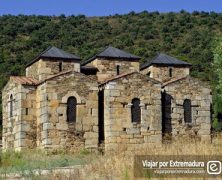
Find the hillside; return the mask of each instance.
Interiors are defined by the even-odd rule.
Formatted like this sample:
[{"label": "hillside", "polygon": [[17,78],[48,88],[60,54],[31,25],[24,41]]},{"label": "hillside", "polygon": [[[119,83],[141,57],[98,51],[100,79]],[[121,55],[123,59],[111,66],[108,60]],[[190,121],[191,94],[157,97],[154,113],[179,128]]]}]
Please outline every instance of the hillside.
[{"label": "hillside", "polygon": [[125,15],[117,15],[105,17],[94,17],[88,18],[83,15],[66,17],[64,14],[58,17],[52,16],[23,16],[25,15],[14,16],[8,15],[0,16],[0,90],[8,79],[9,75],[20,75],[24,74],[24,68],[27,63],[40,52],[49,46],[53,45],[72,53],[76,54],[85,59],[93,55],[99,50],[105,46],[110,45],[125,50],[142,57],[142,61],[152,58],[158,52],[163,52],[176,57],[193,64],[192,75],[200,78],[204,80],[213,80],[213,72],[211,69],[211,64],[213,57],[211,50],[211,42],[215,35],[220,35],[222,30],[222,14],[215,13],[199,12],[188,13],[182,10],[180,13],[166,13],[162,14],[157,12],[148,13],[148,12],[137,13],[132,12]]}]

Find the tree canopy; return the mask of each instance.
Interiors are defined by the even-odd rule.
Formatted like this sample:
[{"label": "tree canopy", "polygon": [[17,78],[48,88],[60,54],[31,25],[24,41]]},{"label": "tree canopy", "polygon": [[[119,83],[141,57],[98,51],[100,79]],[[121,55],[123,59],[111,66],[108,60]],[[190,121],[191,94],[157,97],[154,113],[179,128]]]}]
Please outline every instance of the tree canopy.
[{"label": "tree canopy", "polygon": [[214,36],[220,33],[222,29],[222,14],[213,12],[209,13],[205,12],[197,12],[189,13],[185,11],[178,13],[169,13],[149,12],[145,11],[140,13],[131,12],[125,15],[116,15],[104,17],[86,17],[83,15],[66,17],[65,15],[57,16],[33,16],[17,15],[19,16],[6,15],[0,16],[0,90],[4,86],[8,79],[9,75],[24,75],[25,65],[29,62],[39,53],[51,45],[61,48],[71,53],[78,55],[84,59],[86,59],[93,55],[105,46],[110,45],[130,52],[142,57],[142,61],[152,58],[158,52],[163,52],[193,64],[192,75],[203,80],[213,80],[213,71],[210,65],[213,61],[213,54],[211,50],[211,42]]}]

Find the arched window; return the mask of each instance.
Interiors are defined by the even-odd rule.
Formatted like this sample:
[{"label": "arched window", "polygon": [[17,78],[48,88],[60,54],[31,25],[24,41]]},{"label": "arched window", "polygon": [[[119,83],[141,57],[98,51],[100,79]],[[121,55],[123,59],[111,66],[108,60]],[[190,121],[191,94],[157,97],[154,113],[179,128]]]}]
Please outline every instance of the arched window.
[{"label": "arched window", "polygon": [[77,102],[76,98],[72,96],[73,97],[69,97],[67,101],[67,121],[70,122],[76,122],[76,110]]},{"label": "arched window", "polygon": [[141,113],[140,104],[140,100],[138,98],[134,98],[132,101],[131,114],[132,122],[135,122],[140,123],[141,121]]},{"label": "arched window", "polygon": [[173,69],[171,68],[169,68],[169,77],[172,77]]},{"label": "arched window", "polygon": [[191,123],[192,121],[192,113],[191,100],[189,99],[185,99],[184,102],[183,106],[184,110],[184,119],[185,123]]},{"label": "arched window", "polygon": [[10,95],[10,102],[9,100],[10,108],[10,117],[13,117],[13,95]]}]

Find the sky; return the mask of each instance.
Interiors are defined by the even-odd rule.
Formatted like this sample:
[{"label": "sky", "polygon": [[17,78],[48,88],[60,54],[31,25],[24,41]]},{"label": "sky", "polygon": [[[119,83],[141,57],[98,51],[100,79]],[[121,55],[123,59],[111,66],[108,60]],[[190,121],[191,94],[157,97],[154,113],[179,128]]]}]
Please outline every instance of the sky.
[{"label": "sky", "polygon": [[196,10],[201,11],[206,11],[208,12],[213,11],[218,12],[222,12],[222,0],[0,0],[0,15],[9,14],[16,15],[20,14],[31,15],[33,14],[38,15],[59,15],[63,14],[67,15],[76,15],[83,14],[87,16],[105,16],[117,14],[124,14],[128,13],[132,11],[139,12],[146,10],[149,12],[155,11],[164,12],[178,12],[183,9],[189,12]]}]

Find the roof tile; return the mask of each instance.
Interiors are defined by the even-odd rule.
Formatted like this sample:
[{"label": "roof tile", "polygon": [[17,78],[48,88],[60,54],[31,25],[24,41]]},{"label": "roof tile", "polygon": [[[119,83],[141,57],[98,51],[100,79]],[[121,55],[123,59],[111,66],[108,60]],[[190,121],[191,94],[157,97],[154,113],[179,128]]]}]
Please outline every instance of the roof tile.
[{"label": "roof tile", "polygon": [[163,53],[160,53],[158,54],[150,61],[145,62],[141,67],[141,70],[146,68],[154,64],[159,65],[177,66],[191,66],[191,64],[180,60],[176,58],[170,56]]},{"label": "roof tile", "polygon": [[124,51],[111,46],[109,46],[107,47],[97,54],[89,59],[83,62],[82,65],[85,65],[98,57],[104,58],[102,57],[109,58],[119,58],[124,59],[139,60],[140,58],[140,57],[129,53]]},{"label": "roof tile", "polygon": [[18,83],[24,85],[37,85],[41,82],[35,79],[30,77],[20,76],[11,76],[10,78],[14,80]]},{"label": "roof tile", "polygon": [[25,67],[28,67],[29,66],[38,60],[39,59],[44,57],[45,58],[57,58],[71,60],[81,60],[81,58],[77,56],[70,53],[66,52],[61,49],[57,48],[53,46],[51,46],[46,49],[46,50],[41,53]]},{"label": "roof tile", "polygon": [[177,78],[173,78],[168,81],[163,83],[162,85],[163,87],[175,82],[185,79],[189,77],[189,75],[187,76]]}]

